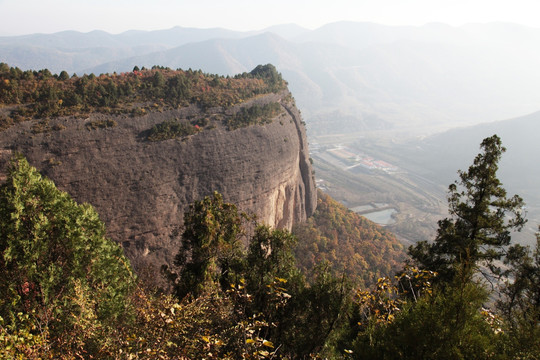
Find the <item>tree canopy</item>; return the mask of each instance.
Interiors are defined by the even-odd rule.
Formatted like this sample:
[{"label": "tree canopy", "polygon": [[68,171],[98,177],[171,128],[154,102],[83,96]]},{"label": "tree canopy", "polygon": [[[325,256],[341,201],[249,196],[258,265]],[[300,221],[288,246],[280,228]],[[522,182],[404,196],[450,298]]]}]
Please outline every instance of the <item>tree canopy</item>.
[{"label": "tree canopy", "polygon": [[132,72],[95,75],[94,74],[71,77],[64,71],[57,75],[53,75],[46,69],[38,71],[23,71],[0,62],[0,104],[13,107],[8,117],[0,117],[0,128],[6,128],[17,122],[30,119],[84,114],[94,111],[109,113],[129,113],[133,115],[140,115],[145,107],[176,108],[190,104],[196,104],[204,109],[220,106],[227,108],[236,105],[261,94],[275,93],[286,89],[286,83],[272,65],[259,66],[250,73],[244,73],[233,78],[210,74],[206,74],[199,70],[176,70],[155,66],[150,69],[139,69],[135,67]]}]

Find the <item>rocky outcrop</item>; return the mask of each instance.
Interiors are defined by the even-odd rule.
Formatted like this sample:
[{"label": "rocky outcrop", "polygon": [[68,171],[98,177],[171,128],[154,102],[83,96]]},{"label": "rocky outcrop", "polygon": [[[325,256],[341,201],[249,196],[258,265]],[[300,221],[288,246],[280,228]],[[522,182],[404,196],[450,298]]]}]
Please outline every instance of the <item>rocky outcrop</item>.
[{"label": "rocky outcrop", "polygon": [[[237,108],[225,110],[218,108],[203,112],[196,105],[175,110],[157,111],[141,116],[92,114],[86,118],[61,118],[49,120],[47,132],[35,133],[35,120],[21,123],[0,133],[0,157],[5,161],[14,152],[20,152],[45,175],[53,180],[59,189],[66,191],[77,201],[91,203],[106,223],[109,236],[120,243],[136,268],[148,263],[158,265],[171,262],[178,249],[183,216],[188,204],[216,191],[222,193],[226,201],[236,203],[240,209],[257,214],[259,221],[275,227],[290,229],[292,225],[305,219],[316,209],[316,195],[303,123],[288,91],[255,98],[242,106],[248,106],[252,103],[280,102],[283,112],[269,123],[228,131],[218,119]],[[170,119],[189,119],[210,118],[210,125],[200,132],[184,138],[152,142],[144,136],[154,125]],[[101,128],[88,125],[105,123],[110,127]]]}]

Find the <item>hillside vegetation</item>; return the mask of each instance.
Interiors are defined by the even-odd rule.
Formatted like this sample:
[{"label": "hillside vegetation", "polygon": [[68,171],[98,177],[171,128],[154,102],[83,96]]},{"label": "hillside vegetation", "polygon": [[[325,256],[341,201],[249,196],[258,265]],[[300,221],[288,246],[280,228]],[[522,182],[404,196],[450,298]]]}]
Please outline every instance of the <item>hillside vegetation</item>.
[{"label": "hillside vegetation", "polygon": [[[77,205],[21,158],[13,159],[6,183],[0,187],[0,274],[4,280],[0,287],[0,357],[27,359],[53,358],[176,359],[214,358],[219,359],[263,359],[322,358],[345,359],[536,359],[540,354],[539,329],[540,239],[534,252],[518,245],[508,248],[508,229],[523,226],[519,197],[508,198],[496,177],[497,163],[504,149],[496,136],[482,142],[482,151],[468,171],[460,172],[460,181],[450,186],[450,217],[439,222],[438,236],[433,244],[421,243],[408,249],[417,267],[405,266],[395,278],[383,277],[368,289],[356,289],[345,275],[335,275],[328,262],[321,261],[311,270],[302,271],[295,257],[295,246],[300,250],[324,241],[322,236],[307,245],[287,231],[273,229],[258,224],[216,193],[192,204],[185,214],[182,241],[174,266],[162,268],[173,290],[171,296],[157,293],[134,278],[128,261],[118,252],[119,248],[104,237],[104,227],[91,207]],[[317,234],[354,234],[359,219],[323,196],[320,210],[308,229]],[[491,309],[486,308],[489,293],[487,284],[476,279],[487,271],[503,277],[499,302]],[[506,267],[502,268],[493,260],[504,260]],[[352,246],[352,237],[344,244]]]},{"label": "hillside vegetation", "polygon": [[[120,248],[105,237],[103,224],[89,205],[78,205],[65,193],[58,190],[50,180],[43,178],[23,157],[12,160],[7,182],[1,186],[0,217],[0,275],[5,279],[0,286],[0,358],[38,359],[43,358],[187,359],[202,358],[237,359],[257,359],[305,356],[323,351],[330,334],[340,326],[342,314],[348,305],[350,285],[344,278],[334,276],[325,268],[318,268],[308,283],[296,265],[293,250],[297,240],[290,232],[256,224],[252,233],[246,227],[252,220],[216,193],[192,204],[185,215],[182,242],[174,266],[162,268],[173,289],[173,295],[162,295],[152,290],[152,285],[135,280],[128,260],[118,252]],[[247,238],[249,245],[246,249],[242,242]]]},{"label": "hillside vegetation", "polygon": [[318,191],[318,199],[317,208],[313,216],[304,223],[294,227],[292,232],[298,237],[299,241],[295,252],[300,267],[307,272],[313,269],[320,263],[328,262],[336,272],[343,273],[363,286],[375,283],[377,278],[394,273],[403,266],[405,255],[404,248],[392,233],[361,216],[356,214],[321,191]]},{"label": "hillside vegetation", "polygon": [[[136,67],[132,72],[117,74],[88,75],[70,77],[64,70],[58,75],[53,75],[48,69],[37,71],[25,71],[0,63],[0,104],[9,110],[0,113],[0,129],[8,127],[17,122],[35,118],[44,118],[70,115],[81,116],[95,111],[107,113],[129,113],[135,116],[144,114],[151,109],[177,108],[193,104],[205,109],[218,106],[228,108],[262,94],[277,92],[286,88],[286,84],[273,65],[259,65],[251,72],[238,75],[233,78],[210,74],[206,74],[199,70],[172,70],[168,68],[156,67],[141,70]],[[259,115],[255,110],[253,115],[249,112],[250,120]]]}]

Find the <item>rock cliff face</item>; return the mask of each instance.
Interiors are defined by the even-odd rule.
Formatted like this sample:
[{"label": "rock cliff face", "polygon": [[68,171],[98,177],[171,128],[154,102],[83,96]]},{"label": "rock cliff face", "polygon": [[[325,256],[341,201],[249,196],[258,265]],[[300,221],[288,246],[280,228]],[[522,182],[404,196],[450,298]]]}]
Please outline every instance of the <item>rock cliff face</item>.
[{"label": "rock cliff face", "polygon": [[[275,227],[288,228],[312,214],[317,203],[304,126],[287,90],[280,93],[262,96],[242,104],[280,102],[283,112],[268,124],[251,126],[229,131],[218,121],[211,120],[228,111],[235,111],[238,107],[226,110],[217,108],[204,112],[194,106],[173,110],[152,112],[138,117],[123,115],[114,116],[95,113],[84,119],[62,118],[49,120],[50,132],[34,133],[36,120],[20,123],[0,133],[1,172],[12,153],[20,152],[46,176],[52,179],[59,189],[66,191],[78,202],[88,202],[94,206],[106,224],[109,236],[120,243],[136,268],[148,263],[156,265],[171,263],[177,251],[184,211],[190,203],[216,191],[222,193],[226,201],[236,203],[241,210],[257,213],[259,221]],[[189,137],[151,142],[145,136],[154,125],[170,119],[203,118],[209,118],[211,126]],[[115,126],[93,129],[87,125],[107,122]]]}]

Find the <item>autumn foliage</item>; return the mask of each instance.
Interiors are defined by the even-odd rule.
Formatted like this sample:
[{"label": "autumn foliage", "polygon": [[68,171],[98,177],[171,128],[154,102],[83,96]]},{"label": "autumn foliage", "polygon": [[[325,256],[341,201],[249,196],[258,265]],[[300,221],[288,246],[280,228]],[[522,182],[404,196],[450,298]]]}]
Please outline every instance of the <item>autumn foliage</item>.
[{"label": "autumn foliage", "polygon": [[260,65],[250,73],[243,73],[230,78],[213,74],[206,74],[199,70],[175,70],[156,66],[151,69],[135,69],[131,72],[95,75],[69,76],[64,72],[59,75],[53,75],[47,69],[38,71],[24,71],[0,62],[0,105],[9,106],[11,110],[8,115],[0,116],[0,128],[6,128],[17,122],[29,119],[70,115],[79,116],[96,111],[108,113],[129,113],[135,116],[144,114],[146,109],[156,105],[166,108],[179,108],[194,103],[204,109],[220,106],[226,108],[241,103],[258,95],[277,92],[286,88],[286,83],[272,65]]},{"label": "autumn foliage", "polygon": [[378,278],[394,273],[400,268],[405,257],[403,247],[392,233],[367,219],[356,214],[334,200],[329,196],[319,191],[317,209],[314,215],[303,224],[297,225],[292,231],[299,239],[296,255],[300,267],[305,271],[314,268],[316,264],[327,261],[332,265],[335,271],[343,272],[360,285],[367,285],[376,282]]}]

